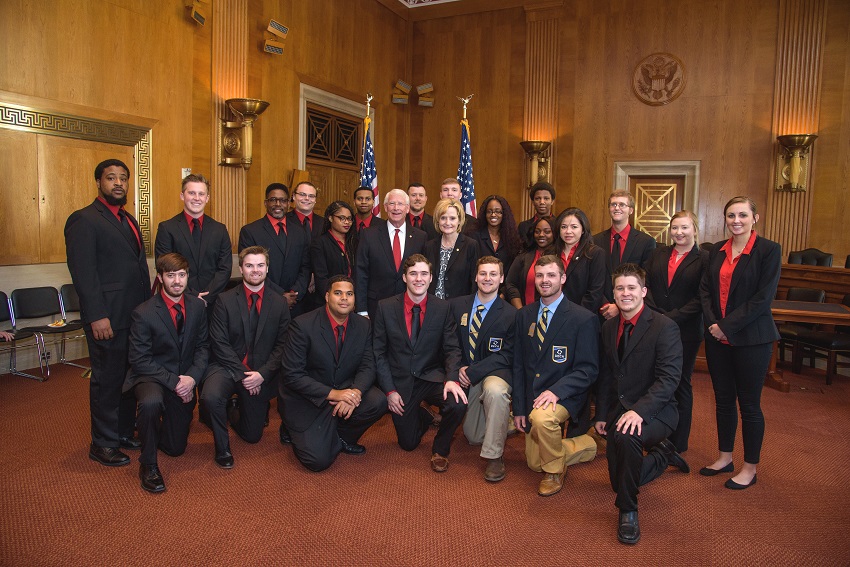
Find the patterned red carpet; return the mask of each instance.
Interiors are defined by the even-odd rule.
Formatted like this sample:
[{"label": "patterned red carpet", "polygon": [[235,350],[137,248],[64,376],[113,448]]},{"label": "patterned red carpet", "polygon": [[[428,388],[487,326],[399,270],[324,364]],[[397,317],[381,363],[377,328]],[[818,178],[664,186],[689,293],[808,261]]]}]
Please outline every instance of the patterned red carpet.
[{"label": "patterned red carpet", "polygon": [[[570,468],[563,492],[548,499],[535,495],[540,476],[525,467],[521,434],[507,439],[508,478],[495,485],[484,483],[478,451],[456,436],[449,472],[438,475],[429,470],[430,433],[420,448],[408,454],[397,447],[391,422],[386,417],[362,439],[369,451],[363,456],[342,456],[326,473],[308,473],[277,440],[277,415],[259,445],[249,445],[236,438],[231,442],[237,466],[229,472],[215,467],[211,432],[195,420],[185,456],[159,459],[168,489],[163,495],[149,495],[139,488],[136,455],[128,468],[108,469],[88,460],[88,387],[76,369],[55,367],[52,379],[42,384],[9,375],[0,375],[0,510],[0,564],[21,566],[134,565],[585,565],[850,565],[850,425],[850,379],[841,378],[827,388],[821,375],[786,375],[795,386],[789,395],[766,389],[763,399],[768,427],[757,486],[738,493],[722,487],[727,475],[704,479],[696,471],[715,457],[713,397],[708,376],[696,374],[694,427],[687,459],[694,470],[688,476],[672,469],[642,490],[640,500],[641,543],[629,548],[616,542],[616,515],[604,457]],[[740,447],[736,448],[735,463],[743,461]]]}]

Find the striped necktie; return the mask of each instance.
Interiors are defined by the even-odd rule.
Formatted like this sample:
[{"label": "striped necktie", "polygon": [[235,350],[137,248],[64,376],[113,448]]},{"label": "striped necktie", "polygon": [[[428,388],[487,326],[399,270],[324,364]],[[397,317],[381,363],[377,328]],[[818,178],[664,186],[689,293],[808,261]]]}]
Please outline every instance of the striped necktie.
[{"label": "striped necktie", "polygon": [[480,304],[473,315],[469,330],[469,355],[470,361],[475,361],[475,352],[481,325],[482,323],[485,306]]},{"label": "striped necktie", "polygon": [[538,349],[541,350],[545,339],[545,335],[547,330],[548,324],[548,317],[549,311],[548,307],[544,306],[540,317],[537,322],[536,332],[536,336],[538,343]]}]

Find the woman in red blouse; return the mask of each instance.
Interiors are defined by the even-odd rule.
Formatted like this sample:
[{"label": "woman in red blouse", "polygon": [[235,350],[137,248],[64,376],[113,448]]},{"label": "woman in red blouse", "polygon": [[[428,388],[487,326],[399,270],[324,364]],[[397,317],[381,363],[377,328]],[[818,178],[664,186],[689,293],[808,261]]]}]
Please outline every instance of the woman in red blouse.
[{"label": "woman in red blouse", "polygon": [[734,471],[733,452],[737,423],[736,401],[740,407],[744,450],[744,464],[735,476],[726,481],[725,486],[731,489],[744,489],[756,483],[756,473],[765,427],[760,398],[774,343],[779,337],[771,312],[771,304],[775,296],[780,276],[781,248],[778,244],[758,235],[754,229],[759,219],[754,202],[746,196],[732,198],[724,208],[726,228],[731,235],[730,240],[717,242],[709,252],[709,267],[700,285],[700,294],[707,331],[705,352],[715,394],[719,455],[715,462],[701,469],[700,474],[710,476]]},{"label": "woman in red blouse", "polygon": [[505,295],[507,300],[518,309],[537,300],[538,296],[536,290],[534,279],[534,264],[541,256],[555,253],[554,246],[554,218],[550,216],[540,218],[533,223],[531,231],[533,242],[530,250],[516,257],[508,273],[505,283]]},{"label": "woman in red blouse", "polygon": [[354,279],[354,271],[357,237],[356,232],[352,230],[353,218],[353,207],[344,201],[334,201],[325,209],[323,230],[322,234],[313,240],[310,251],[317,297],[323,305],[328,286],[328,281],[333,276],[340,274]]}]

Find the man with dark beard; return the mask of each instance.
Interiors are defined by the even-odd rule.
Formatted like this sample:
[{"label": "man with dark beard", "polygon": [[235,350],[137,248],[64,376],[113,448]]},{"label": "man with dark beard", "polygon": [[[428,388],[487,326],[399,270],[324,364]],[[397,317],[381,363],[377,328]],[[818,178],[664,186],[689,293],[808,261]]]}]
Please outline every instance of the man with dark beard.
[{"label": "man with dark beard", "polygon": [[135,400],[132,395],[122,396],[122,386],[128,367],[128,341],[132,310],[151,296],[150,277],[140,230],[136,219],[124,210],[131,181],[128,167],[121,160],[112,159],[99,163],[94,173],[98,194],[93,203],[69,215],[64,229],[67,253],[67,264],[80,301],[91,366],[90,393],[91,433],[90,458],[106,466],[127,466],[131,459],[119,449],[138,449],[141,443],[133,437],[135,414]]}]

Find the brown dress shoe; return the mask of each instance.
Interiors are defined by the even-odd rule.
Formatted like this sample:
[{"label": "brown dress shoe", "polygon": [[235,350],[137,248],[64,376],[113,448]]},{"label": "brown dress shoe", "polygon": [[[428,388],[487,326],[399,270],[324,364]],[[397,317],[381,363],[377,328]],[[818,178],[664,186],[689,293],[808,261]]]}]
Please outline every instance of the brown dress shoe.
[{"label": "brown dress shoe", "polygon": [[440,455],[436,453],[434,453],[431,458],[431,467],[434,472],[442,473],[447,471],[449,464],[448,458]]},{"label": "brown dress shoe", "polygon": [[484,474],[484,479],[489,482],[497,482],[504,479],[506,472],[503,457],[497,457],[499,458],[488,459]]},{"label": "brown dress shoe", "polygon": [[538,494],[541,496],[551,496],[558,493],[562,488],[566,472],[566,468],[560,473],[545,473],[544,477],[540,483],[538,490]]}]

